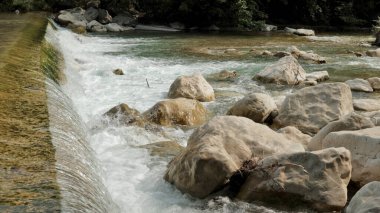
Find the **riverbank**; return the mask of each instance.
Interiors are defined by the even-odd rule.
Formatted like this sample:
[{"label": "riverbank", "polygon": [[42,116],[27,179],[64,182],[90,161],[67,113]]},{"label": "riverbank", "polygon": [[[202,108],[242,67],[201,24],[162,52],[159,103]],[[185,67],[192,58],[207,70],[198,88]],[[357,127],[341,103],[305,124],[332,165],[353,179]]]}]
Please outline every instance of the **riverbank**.
[{"label": "riverbank", "polygon": [[45,75],[42,67],[48,56],[42,46],[47,23],[46,14],[42,13],[29,13],[18,16],[6,14],[0,14],[0,39],[2,43],[0,47],[0,76],[1,80],[0,87],[0,169],[0,212],[60,212],[60,193],[56,176],[55,161],[55,150],[51,140],[51,135],[49,131],[49,117],[47,103],[47,96],[45,88]]}]

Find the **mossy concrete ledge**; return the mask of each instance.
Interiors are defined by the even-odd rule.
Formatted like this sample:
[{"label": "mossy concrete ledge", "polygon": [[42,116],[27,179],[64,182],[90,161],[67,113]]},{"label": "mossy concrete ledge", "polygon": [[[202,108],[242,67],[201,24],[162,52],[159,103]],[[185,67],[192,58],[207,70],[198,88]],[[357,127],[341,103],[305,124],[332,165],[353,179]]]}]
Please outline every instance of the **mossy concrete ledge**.
[{"label": "mossy concrete ledge", "polygon": [[[59,187],[57,181],[55,163],[55,151],[49,130],[49,119],[45,84],[47,63],[51,58],[43,48],[47,48],[43,43],[47,23],[46,14],[36,13],[32,13],[19,16],[0,14],[0,31],[5,32],[0,34],[0,40],[9,42],[4,46],[0,46],[0,172],[0,212],[61,212]],[[15,22],[14,26],[8,26]],[[10,21],[6,22],[8,16]]]}]

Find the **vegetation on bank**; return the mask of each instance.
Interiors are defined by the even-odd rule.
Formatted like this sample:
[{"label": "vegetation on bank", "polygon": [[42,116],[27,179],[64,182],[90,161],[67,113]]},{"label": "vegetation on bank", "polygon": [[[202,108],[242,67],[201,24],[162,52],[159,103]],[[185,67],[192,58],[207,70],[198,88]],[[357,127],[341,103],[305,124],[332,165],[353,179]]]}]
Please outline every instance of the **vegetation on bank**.
[{"label": "vegetation on bank", "polygon": [[[370,27],[380,13],[380,2],[376,0],[283,0],[275,1],[271,0],[101,0],[101,7],[108,10],[112,16],[124,12],[139,11],[142,15],[140,21],[148,23],[162,23],[181,22],[188,26],[206,27],[214,24],[221,27],[237,27],[252,28],[263,22],[279,24],[319,25],[330,26],[363,26]],[[87,0],[5,0],[0,3],[0,10],[7,11],[11,11],[16,9],[25,10],[42,10],[57,11],[61,9],[73,8],[78,6],[85,7]]]}]

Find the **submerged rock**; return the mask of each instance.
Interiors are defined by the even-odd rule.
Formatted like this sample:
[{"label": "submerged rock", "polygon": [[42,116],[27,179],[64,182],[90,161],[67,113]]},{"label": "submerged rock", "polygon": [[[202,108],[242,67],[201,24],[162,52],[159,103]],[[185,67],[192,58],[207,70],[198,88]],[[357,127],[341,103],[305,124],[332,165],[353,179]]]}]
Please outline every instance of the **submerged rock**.
[{"label": "submerged rock", "polygon": [[261,93],[254,93],[248,95],[234,104],[234,106],[228,110],[227,115],[231,115],[240,116],[246,117],[258,123],[271,122],[278,113],[277,107],[273,99],[269,95]]},{"label": "submerged rock", "polygon": [[324,139],[322,143],[322,148],[335,147],[344,147],[351,152],[352,160],[352,176],[351,180],[363,186],[364,185],[372,181],[379,181],[380,179],[380,127],[374,127],[365,129],[353,131],[346,131],[332,132],[327,135]]},{"label": "submerged rock", "polygon": [[172,22],[174,23],[170,23],[170,27],[174,29],[181,30],[185,30],[186,28],[184,24],[179,22]]},{"label": "submerged rock", "polygon": [[349,85],[351,89],[351,90],[355,91],[368,92],[373,92],[373,90],[370,83],[366,80],[358,78],[351,80],[347,80],[345,83]]},{"label": "submerged rock", "polygon": [[332,132],[336,132],[346,130],[357,130],[374,127],[374,125],[372,121],[368,118],[359,114],[353,112],[349,114],[336,121],[331,122],[322,128],[311,140],[308,146],[308,149],[312,151],[322,149],[322,143],[324,139],[328,134]]},{"label": "submerged rock", "polygon": [[229,116],[219,116],[214,118],[200,128],[196,129],[189,139],[186,149],[183,151],[170,162],[164,178],[169,182],[175,185],[179,190],[183,192],[202,199],[217,190],[227,183],[232,174],[242,166],[244,161],[251,159],[253,156],[262,157],[277,153],[286,153],[301,152],[305,150],[301,145],[285,139],[281,134],[275,132],[268,127],[264,125],[256,123],[249,119],[243,117]]},{"label": "submerged rock", "polygon": [[304,60],[309,61],[316,62],[314,63],[322,64],[326,63],[326,59],[325,58],[318,55],[318,54],[302,51],[297,48],[298,47],[293,46],[289,48],[289,49],[293,57]]},{"label": "submerged rock", "polygon": [[352,96],[351,91],[348,85],[343,83],[328,83],[322,84],[313,87],[309,87],[299,90],[294,93],[287,96],[279,111],[279,115],[275,118],[274,123],[275,127],[294,126],[303,132],[309,134],[315,134],[323,127],[330,122],[338,119],[345,115],[349,114],[353,111]]},{"label": "submerged rock", "polygon": [[329,79],[329,75],[327,71],[318,71],[316,72],[307,73],[306,76],[306,80],[313,81],[315,81],[320,82],[325,81]]},{"label": "submerged rock", "polygon": [[143,119],[141,116],[140,112],[137,110],[128,106],[127,104],[123,103],[119,105],[112,108],[103,115],[106,116],[110,118],[122,123],[123,124],[128,124],[126,125],[138,123],[137,124],[143,123]]},{"label": "submerged rock", "polygon": [[380,110],[380,100],[374,99],[354,99],[353,102],[354,109],[360,111],[365,111],[369,112],[372,111],[376,111]]},{"label": "submerged rock", "polygon": [[159,142],[143,145],[138,147],[144,148],[148,150],[152,156],[156,156],[166,158],[171,158],[177,156],[180,152],[184,150],[184,147],[183,147],[176,142],[172,141],[161,141],[163,142]]},{"label": "submerged rock", "polygon": [[124,75],[124,73],[122,69],[118,68],[118,69],[113,70],[113,73],[116,75]]},{"label": "submerged rock", "polygon": [[220,72],[211,74],[207,77],[209,80],[220,81],[232,81],[236,80],[236,79],[238,75],[236,71],[223,70]]},{"label": "submerged rock", "polygon": [[182,98],[175,99],[170,99],[161,101],[156,104],[150,109],[143,113],[145,119],[154,123],[165,126],[181,125],[192,126],[197,126],[202,124],[206,121],[207,117],[207,111],[203,105],[199,101],[190,99]]},{"label": "submerged rock", "polygon": [[306,79],[306,74],[304,70],[295,58],[291,56],[285,56],[276,63],[266,67],[265,69],[255,75],[253,79],[268,83],[286,84],[293,85],[298,84],[302,82]]},{"label": "submerged rock", "polygon": [[214,91],[212,87],[204,78],[201,74],[195,74],[191,76],[183,76],[179,77],[174,81],[170,87],[168,95],[169,98],[175,98],[182,97],[191,99],[195,99],[204,102],[206,102],[215,100],[215,98]]},{"label": "submerged rock", "polygon": [[378,181],[374,181],[372,182],[367,184],[360,189],[352,198],[349,204],[346,209],[345,213],[373,213],[380,212],[380,182]]},{"label": "submerged rock", "polygon": [[332,148],[314,152],[307,152],[288,154],[279,154],[268,157],[258,162],[258,166],[250,171],[248,177],[237,196],[238,199],[250,202],[259,200],[274,203],[298,203],[303,202],[310,205],[317,210],[323,212],[337,210],[341,210],[345,205],[347,201],[347,186],[350,180],[351,172],[350,152],[344,148]]}]

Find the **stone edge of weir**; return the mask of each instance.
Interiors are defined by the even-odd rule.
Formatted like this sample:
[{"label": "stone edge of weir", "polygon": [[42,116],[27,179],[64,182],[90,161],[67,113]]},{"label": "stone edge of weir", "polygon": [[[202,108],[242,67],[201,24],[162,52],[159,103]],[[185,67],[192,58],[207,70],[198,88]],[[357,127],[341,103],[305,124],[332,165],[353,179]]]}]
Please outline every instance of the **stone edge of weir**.
[{"label": "stone edge of weir", "polygon": [[20,32],[13,34],[9,31],[9,35],[17,35],[10,39],[14,40],[0,60],[0,160],[0,212],[61,212],[61,196],[57,178],[55,151],[49,129],[49,118],[45,80],[49,76],[44,73],[42,64],[44,60],[43,42],[47,24],[46,13],[30,13],[22,15],[22,22],[14,30]]}]

